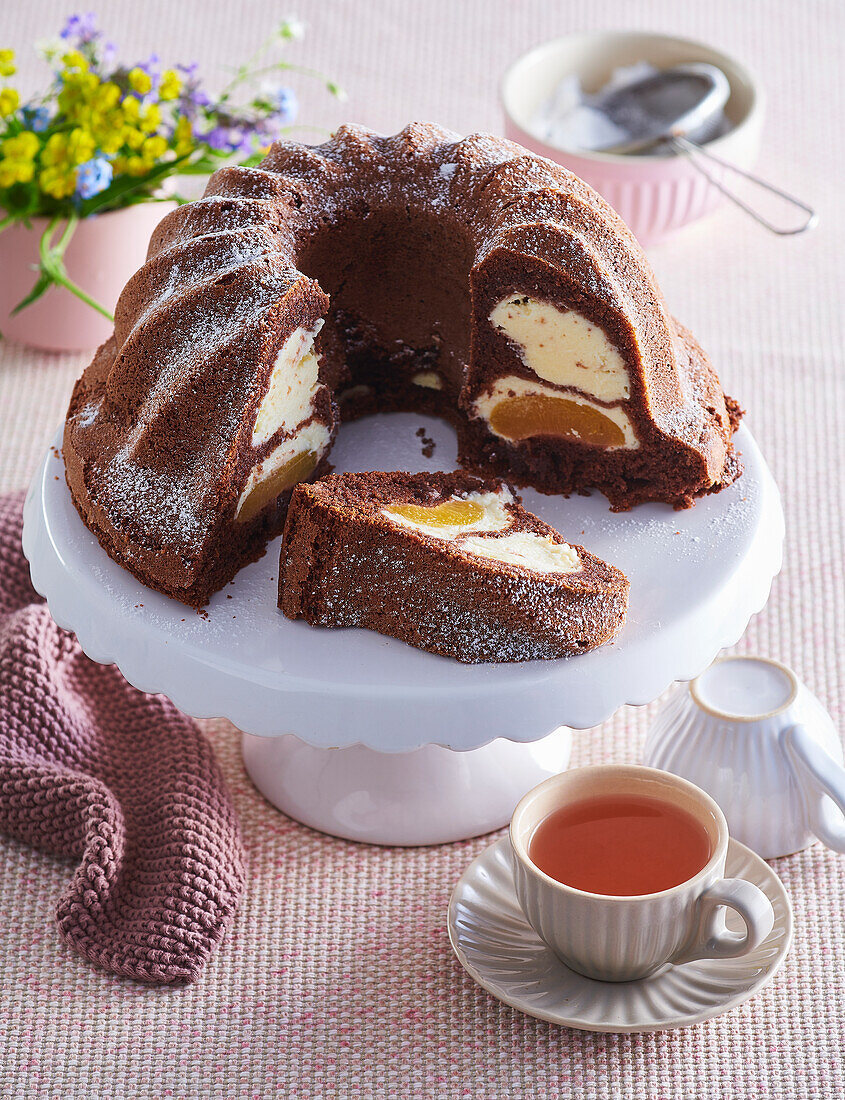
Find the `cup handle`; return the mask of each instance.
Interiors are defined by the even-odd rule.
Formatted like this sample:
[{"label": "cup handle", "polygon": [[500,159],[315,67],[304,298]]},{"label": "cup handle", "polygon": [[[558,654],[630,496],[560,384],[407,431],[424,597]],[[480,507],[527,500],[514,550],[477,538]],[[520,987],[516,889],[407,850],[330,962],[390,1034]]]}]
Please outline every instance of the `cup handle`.
[{"label": "cup handle", "polygon": [[[723,878],[704,890],[698,899],[699,921],[694,941],[673,959],[673,963],[682,963],[700,959],[723,959],[739,957],[752,952],[766,939],[774,926],[774,913],[770,899],[755,884],[743,879]],[[721,906],[727,906],[735,910],[742,918],[746,926],[745,932],[733,932],[721,926]]]},{"label": "cup handle", "polygon": [[[804,725],[797,724],[781,732],[781,740],[804,798],[810,828],[824,845],[838,852],[845,852],[845,771],[829,753],[813,739]],[[825,799],[826,794],[833,804]]]}]

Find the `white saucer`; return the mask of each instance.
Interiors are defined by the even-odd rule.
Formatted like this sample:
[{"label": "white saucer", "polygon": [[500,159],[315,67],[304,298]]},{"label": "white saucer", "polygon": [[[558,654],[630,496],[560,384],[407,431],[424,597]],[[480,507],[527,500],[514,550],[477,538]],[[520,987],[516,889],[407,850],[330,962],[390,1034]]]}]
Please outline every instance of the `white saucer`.
[{"label": "white saucer", "polygon": [[[739,959],[702,961],[667,967],[647,979],[620,984],[592,980],[568,969],[540,939],[526,921],[514,892],[509,841],[506,836],[486,849],[467,869],[453,890],[448,915],[450,943],[463,967],[478,984],[503,1002],[527,1014],[549,1022],[589,1031],[633,1033],[691,1026],[738,1006],[771,981],[787,955],[793,936],[792,906],[783,884],[771,868],[748,848],[731,839],[727,856],[726,877],[745,877],[762,889],[772,902],[775,916],[773,931],[757,950]],[[737,916],[729,912],[727,926],[738,931],[742,924]]]}]

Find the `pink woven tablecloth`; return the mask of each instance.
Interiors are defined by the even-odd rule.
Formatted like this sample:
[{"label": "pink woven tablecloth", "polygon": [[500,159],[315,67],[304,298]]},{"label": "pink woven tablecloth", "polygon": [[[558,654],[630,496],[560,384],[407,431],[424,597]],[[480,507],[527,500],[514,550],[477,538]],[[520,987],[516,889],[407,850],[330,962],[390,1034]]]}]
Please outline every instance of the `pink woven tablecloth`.
[{"label": "pink woven tablecloth", "polygon": [[[472,984],[452,958],[445,930],[445,908],[455,878],[488,839],[428,850],[370,849],[322,837],[282,817],[256,794],[242,770],[237,732],[225,722],[204,722],[234,796],[251,868],[246,896],[225,942],[197,985],[177,990],[152,990],[94,972],[62,946],[50,918],[57,898],[67,886],[69,867],[13,841],[0,841],[0,980],[0,1097],[262,1097],[588,1098],[843,1097],[845,1087],[845,860],[817,847],[776,863],[795,905],[796,937],[790,957],[772,986],[731,1014],[685,1031],[632,1037],[590,1035],[550,1026],[512,1012]],[[740,56],[765,76],[770,98],[762,169],[819,206],[822,226],[811,237],[777,241],[729,208],[654,250],[651,257],[674,311],[695,331],[716,361],[728,391],[740,398],[783,492],[788,526],[786,563],[766,611],[754,620],[740,646],[790,662],[841,721],[844,703],[845,537],[845,369],[843,188],[841,43],[845,40],[845,4],[655,0],[598,0],[587,6],[528,0],[428,0],[414,4],[388,0],[303,0],[297,8],[312,26],[298,56],[336,76],[351,94],[343,106],[300,84],[304,115],[329,127],[347,117],[392,131],[413,117],[428,117],[462,131],[500,128],[495,79],[510,59],[537,40],[584,27],[639,26],[703,38]],[[143,5],[103,5],[115,39],[136,45],[138,56],[197,57],[212,73],[249,50],[281,10],[268,0],[240,6],[213,0],[149,0]],[[42,356],[0,346],[0,489],[25,486],[61,415],[82,358]],[[576,736],[574,763],[638,760],[652,708],[628,709],[598,729]],[[0,38],[19,49],[57,27],[67,8],[46,0],[4,6]]]}]

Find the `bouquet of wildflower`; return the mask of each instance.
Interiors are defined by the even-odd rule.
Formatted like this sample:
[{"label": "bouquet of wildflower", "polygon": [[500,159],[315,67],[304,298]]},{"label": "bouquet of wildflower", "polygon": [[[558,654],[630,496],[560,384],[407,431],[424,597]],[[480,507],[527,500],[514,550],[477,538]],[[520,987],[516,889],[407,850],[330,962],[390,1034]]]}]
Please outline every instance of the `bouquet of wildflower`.
[{"label": "bouquet of wildflower", "polygon": [[333,96],[343,96],[337,85],[314,72],[276,57],[280,48],[303,35],[300,22],[289,18],[234,75],[223,91],[213,97],[203,87],[195,64],[164,67],[156,55],[134,64],[119,63],[115,46],[104,38],[93,13],[70,16],[58,39],[38,45],[54,76],[47,90],[24,103],[7,80],[16,73],[14,51],[0,48],[0,228],[40,215],[50,222],[41,239],[39,273],[35,287],[16,307],[15,313],[41,296],[51,284],[61,285],[111,319],[109,312],[69,279],[61,259],[79,219],[141,202],[180,198],[178,194],[162,195],[160,189],[166,177],[211,173],[225,160],[256,164],[269,144],[290,129],[298,111],[294,90],[279,81],[283,73],[293,71],[321,79]]}]

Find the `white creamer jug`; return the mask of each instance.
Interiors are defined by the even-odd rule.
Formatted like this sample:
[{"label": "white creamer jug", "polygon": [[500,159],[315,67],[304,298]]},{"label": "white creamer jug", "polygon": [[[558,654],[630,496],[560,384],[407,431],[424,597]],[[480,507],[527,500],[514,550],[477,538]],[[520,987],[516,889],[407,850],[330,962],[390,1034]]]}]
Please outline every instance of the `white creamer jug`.
[{"label": "white creamer jug", "polygon": [[726,815],[731,835],[766,859],[799,851],[818,840],[836,851],[845,852],[845,775],[842,745],[829,713],[786,665],[761,657],[730,656],[714,662],[701,676],[676,690],[658,713],[646,741],[644,763],[684,777],[710,793]]}]

